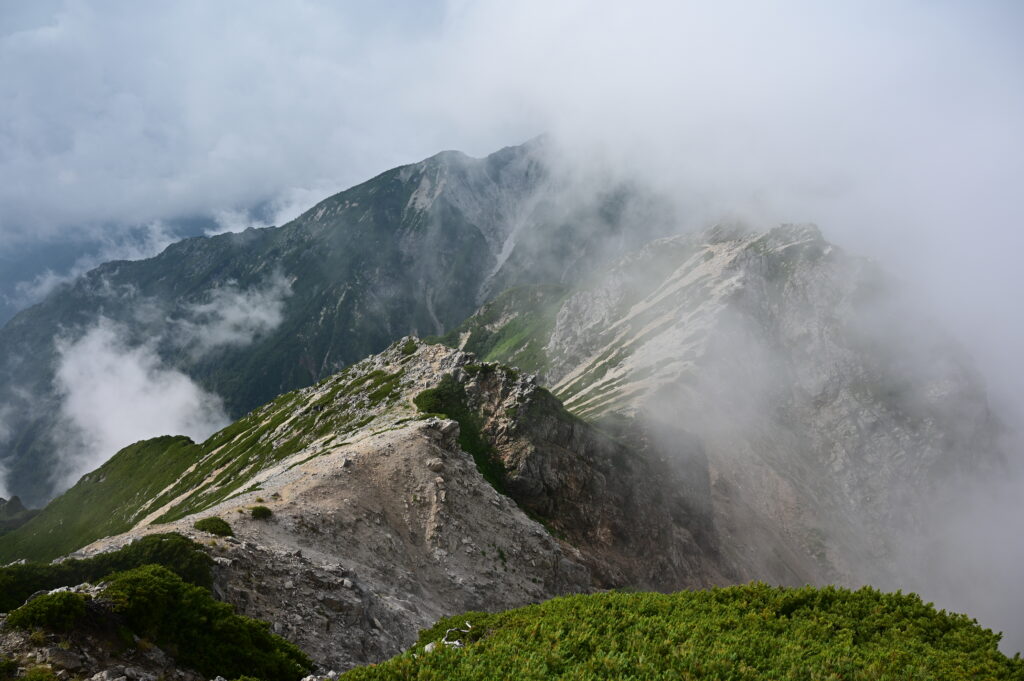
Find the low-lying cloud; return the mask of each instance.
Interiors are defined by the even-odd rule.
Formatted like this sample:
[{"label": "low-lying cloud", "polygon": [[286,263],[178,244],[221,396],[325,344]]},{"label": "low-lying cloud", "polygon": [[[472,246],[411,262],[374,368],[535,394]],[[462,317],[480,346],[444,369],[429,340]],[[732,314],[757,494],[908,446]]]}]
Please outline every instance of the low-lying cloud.
[{"label": "low-lying cloud", "polygon": [[18,282],[14,286],[14,293],[12,303],[18,307],[26,307],[40,301],[60,285],[71,282],[83,274],[104,263],[117,260],[143,260],[157,255],[178,239],[161,221],[153,221],[144,227],[138,235],[126,234],[119,231],[99,235],[98,251],[80,257],[66,270],[58,272],[48,268],[30,280]]},{"label": "low-lying cloud", "polygon": [[261,285],[242,289],[234,281],[213,289],[205,301],[184,306],[179,314],[170,317],[153,301],[138,301],[136,312],[143,327],[150,329],[148,342],[137,344],[127,340],[133,336],[126,326],[102,316],[80,335],[56,339],[57,359],[54,385],[60,400],[60,464],[53,480],[60,490],[74,483],[83,473],[93,470],[122,448],[139,440],[162,435],[186,435],[199,442],[230,422],[220,397],[198,386],[185,372],[162,359],[158,347],[167,346],[182,350],[193,361],[222,347],[246,345],[278,326],[283,318],[285,301],[291,291],[289,279],[275,272]]},{"label": "low-lying cloud", "polygon": [[201,441],[229,422],[219,397],[204,390],[183,373],[163,363],[152,344],[129,346],[124,341],[126,330],[106,318],[102,318],[77,341],[58,340],[57,347],[59,357],[55,385],[61,397],[60,415],[67,440],[61,467],[54,475],[62,488],[72,484],[82,474],[99,466],[120,449],[136,441],[164,434],[182,434]]},{"label": "low-lying cloud", "polygon": [[187,306],[183,317],[172,324],[169,333],[172,337],[171,342],[185,348],[194,359],[217,348],[228,346],[242,346],[251,343],[255,338],[276,328],[283,319],[285,299],[291,294],[291,283],[278,271],[261,286],[242,290],[233,281],[212,290],[208,301]]}]

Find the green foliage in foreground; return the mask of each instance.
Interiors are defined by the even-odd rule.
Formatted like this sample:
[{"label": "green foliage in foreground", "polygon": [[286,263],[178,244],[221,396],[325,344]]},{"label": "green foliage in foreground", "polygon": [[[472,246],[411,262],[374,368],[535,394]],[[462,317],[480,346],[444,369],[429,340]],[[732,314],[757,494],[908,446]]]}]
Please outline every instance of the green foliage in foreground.
[{"label": "green foliage in foreground", "polygon": [[21,677],[21,681],[58,681],[57,677],[50,667],[40,665],[28,669],[25,674]]},{"label": "green foliage in foreground", "polygon": [[45,628],[53,631],[66,632],[74,628],[86,613],[85,596],[77,593],[59,592],[38,596],[10,613],[6,623],[16,628],[25,629]]},{"label": "green foliage in foreground", "polygon": [[[345,681],[375,680],[600,679],[702,679],[816,681],[883,681],[987,679],[1024,680],[1024,660],[1007,657],[997,650],[999,637],[966,616],[938,611],[915,595],[885,594],[868,587],[855,591],[831,587],[786,589],[753,584],[742,586],[667,595],[611,593],[565,597],[497,614],[473,613],[447,618],[422,633],[414,649],[377,666],[355,669],[340,677]],[[463,628],[466,620],[473,626],[469,634],[454,634],[468,645],[458,650],[439,645],[434,652],[424,653],[424,644],[440,641],[449,627]]]},{"label": "green foliage in foreground", "polygon": [[115,611],[123,615],[134,632],[172,651],[178,661],[195,669],[207,677],[221,676],[232,678],[248,675],[267,681],[296,681],[311,670],[312,662],[296,646],[271,633],[266,623],[234,614],[232,606],[215,600],[209,590],[185,582],[170,570],[158,565],[150,565],[113,575],[102,596],[113,602]]},{"label": "green foliage in foreground", "polygon": [[192,525],[195,529],[220,536],[234,536],[233,530],[227,522],[221,518],[216,516],[211,516],[197,521]]},{"label": "green foliage in foreground", "polygon": [[17,660],[1,655],[0,656],[0,681],[6,681],[15,677],[19,666]]},{"label": "green foliage in foreground", "polygon": [[113,573],[149,564],[159,564],[165,566],[188,582],[207,587],[211,584],[210,559],[194,542],[180,535],[171,533],[146,536],[118,550],[82,560],[72,559],[56,564],[21,564],[0,568],[0,612],[8,612],[22,605],[29,596],[38,591],[88,582],[96,582]]}]

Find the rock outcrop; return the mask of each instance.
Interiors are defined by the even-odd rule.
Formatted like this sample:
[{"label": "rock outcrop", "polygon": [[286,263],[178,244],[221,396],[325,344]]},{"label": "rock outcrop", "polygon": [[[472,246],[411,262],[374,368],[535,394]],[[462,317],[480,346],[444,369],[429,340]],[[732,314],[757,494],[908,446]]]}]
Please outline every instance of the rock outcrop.
[{"label": "rock outcrop", "polygon": [[[82,548],[76,557],[114,548],[150,532],[176,531],[202,542],[216,558],[215,593],[244,613],[272,622],[273,630],[299,645],[326,669],[343,669],[391,656],[411,643],[417,631],[451,612],[476,609],[497,610],[539,601],[560,594],[612,587],[673,589],[731,580],[719,570],[711,527],[686,503],[684,482],[672,468],[642,456],[564,411],[559,402],[530,376],[500,365],[478,363],[473,355],[439,345],[424,345],[410,338],[326,381],[282,398],[196,448],[188,470],[210,470],[181,492],[176,485],[143,501],[129,513],[121,506],[108,512],[137,518],[133,529]],[[443,384],[453,388],[461,405],[447,407],[460,421],[422,413],[413,401]],[[118,458],[82,481],[65,496],[97,492],[97,485],[117,485]],[[194,530],[194,521],[211,515],[227,520],[235,536],[220,538]],[[247,441],[246,460],[217,458],[237,441]],[[32,532],[63,521],[49,508]],[[250,510],[257,505],[270,508],[270,518],[255,519]],[[497,471],[490,483],[481,470]],[[262,450],[251,434],[261,432]],[[154,498],[171,500],[159,507]],[[234,476],[223,475],[234,464]]]}]

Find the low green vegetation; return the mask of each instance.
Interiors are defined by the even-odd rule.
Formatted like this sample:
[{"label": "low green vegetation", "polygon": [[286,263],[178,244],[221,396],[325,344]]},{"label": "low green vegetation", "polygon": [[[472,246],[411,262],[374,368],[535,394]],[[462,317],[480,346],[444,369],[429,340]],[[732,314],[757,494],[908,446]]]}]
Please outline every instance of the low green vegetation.
[{"label": "low green vegetation", "polygon": [[0,656],[0,681],[7,681],[15,677],[19,666],[17,660],[1,655]]},{"label": "low green vegetation", "polygon": [[312,661],[294,645],[270,632],[267,623],[234,614],[232,607],[213,598],[209,590],[190,584],[162,566],[148,565],[112,576],[101,597],[113,603],[114,611],[125,618],[132,632],[174,652],[177,660],[210,678],[219,675],[232,679],[248,674],[264,681],[297,681],[312,669]]},{"label": "low green vegetation", "polygon": [[58,681],[57,677],[54,673],[51,668],[47,666],[40,665],[29,668],[24,675],[25,676],[20,677],[21,681]]},{"label": "low green vegetation", "polygon": [[[474,680],[507,679],[656,679],[673,680],[723,679],[738,680],[784,679],[793,681],[1024,680],[1024,662],[1017,656],[1010,658],[998,651],[999,635],[981,627],[967,616],[939,611],[913,594],[886,594],[870,588],[853,591],[834,587],[789,589],[753,584],[741,586],[672,594],[608,593],[557,598],[541,604],[495,614],[473,612],[440,620],[435,626],[421,633],[415,648],[380,665],[355,669],[340,677],[345,681],[419,679]],[[466,630],[449,633],[448,641],[460,640],[465,647],[450,647],[441,643],[448,629]],[[430,642],[438,647],[431,653],[423,651]]]},{"label": "low green vegetation", "polygon": [[543,372],[547,367],[548,359],[543,349],[551,334],[558,311],[569,292],[568,288],[556,285],[535,285],[509,289],[484,306],[475,314],[443,337],[432,339],[451,347],[457,347],[464,336],[468,333],[463,349],[472,352],[486,361],[510,364],[532,372]]},{"label": "low green vegetation", "polygon": [[194,523],[193,527],[198,530],[221,536],[234,536],[233,530],[227,522],[221,518],[216,516],[212,516],[198,520]]},{"label": "low green vegetation", "polygon": [[271,518],[273,516],[273,512],[266,506],[258,505],[260,506],[255,506],[250,509],[251,517],[257,520],[263,520]]},{"label": "low green vegetation", "polygon": [[156,534],[144,537],[118,550],[85,559],[71,559],[55,564],[24,563],[0,568],[0,612],[8,612],[22,605],[30,596],[38,591],[87,582],[97,582],[115,572],[122,571],[148,564],[160,564],[192,584],[207,587],[212,583],[210,568],[211,559],[197,544],[179,534]]},{"label": "low green vegetation", "polygon": [[472,455],[479,471],[488,482],[500,492],[504,493],[504,470],[497,461],[491,446],[481,432],[481,418],[471,410],[468,404],[468,397],[463,386],[450,374],[446,374],[436,387],[422,391],[412,401],[421,412],[445,416],[458,422],[460,426],[459,445],[463,450]]},{"label": "low green vegetation", "polygon": [[195,460],[196,445],[187,437],[160,437],[136,443],[122,450],[98,469],[85,476],[69,491],[52,501],[37,517],[0,538],[0,563],[21,559],[47,561],[75,550],[93,540],[127,531],[134,523],[139,505],[174,483]]},{"label": "low green vegetation", "polygon": [[37,517],[0,538],[0,564],[22,559],[45,561],[65,555],[99,538],[123,533],[147,516],[163,508],[154,522],[169,522],[203,511],[246,490],[253,476],[330,433],[341,436],[367,425],[375,415],[366,411],[393,403],[400,394],[404,370],[388,373],[368,363],[353,365],[311,388],[284,394],[198,444],[186,437],[161,437],[135,443],[117,453],[99,469],[82,477],[76,485],[48,505]]},{"label": "low green vegetation", "polygon": [[[69,632],[91,627],[107,628],[126,627],[129,633],[153,642],[168,651],[180,664],[190,667],[210,678],[218,675],[230,678],[250,675],[264,681],[296,681],[312,670],[312,662],[297,647],[270,632],[267,623],[235,614],[232,607],[215,599],[210,590],[209,558],[192,542],[177,535],[155,535],[143,539],[119,551],[80,561],[69,561],[56,565],[18,565],[0,570],[0,598],[20,605],[8,614],[7,624],[22,629]],[[84,581],[106,584],[96,601],[101,607],[90,607],[85,595],[66,591],[43,594],[25,603],[25,592],[75,584]]]},{"label": "low green vegetation", "polygon": [[19,497],[15,496],[8,500],[0,499],[0,536],[12,531],[25,524],[39,513],[38,509],[28,509],[24,507]]},{"label": "low green vegetation", "polygon": [[40,628],[60,632],[71,631],[86,614],[86,598],[81,594],[65,591],[40,595],[10,613],[7,622],[10,626],[26,630]]},{"label": "low green vegetation", "polygon": [[418,347],[417,342],[412,338],[410,338],[405,341],[401,347],[401,351],[404,356],[409,356],[415,353]]}]

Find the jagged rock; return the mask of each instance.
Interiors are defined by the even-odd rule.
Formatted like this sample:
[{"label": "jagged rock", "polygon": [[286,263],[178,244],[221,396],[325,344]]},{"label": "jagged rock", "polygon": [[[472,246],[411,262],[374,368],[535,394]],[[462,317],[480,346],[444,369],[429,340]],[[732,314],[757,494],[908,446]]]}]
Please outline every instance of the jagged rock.
[{"label": "jagged rock", "polygon": [[55,647],[45,650],[45,661],[56,667],[72,671],[76,671],[82,667],[82,656],[70,650],[66,650],[58,647]]}]

